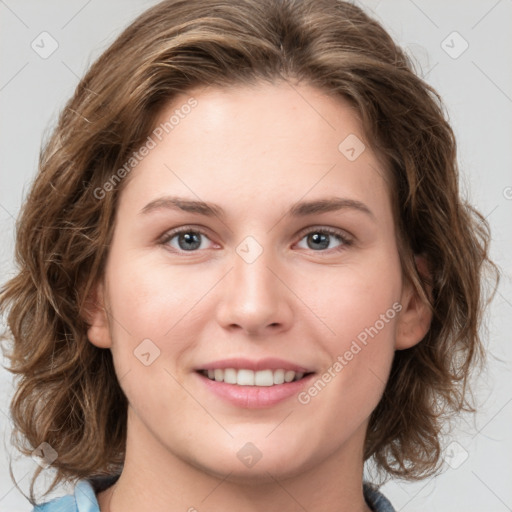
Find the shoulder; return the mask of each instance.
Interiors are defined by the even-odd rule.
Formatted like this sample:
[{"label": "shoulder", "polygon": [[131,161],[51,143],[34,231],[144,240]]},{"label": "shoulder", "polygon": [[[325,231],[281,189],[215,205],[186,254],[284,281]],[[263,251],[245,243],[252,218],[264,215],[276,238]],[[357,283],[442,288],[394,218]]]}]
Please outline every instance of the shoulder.
[{"label": "shoulder", "polygon": [[375,512],[395,512],[395,510],[390,502],[383,494],[379,492],[378,487],[368,482],[363,482],[363,491],[365,499],[369,507]]},{"label": "shoulder", "polygon": [[99,506],[96,497],[94,490],[90,482],[86,480],[81,480],[75,485],[74,494],[56,498],[48,502],[42,504],[35,507],[32,512],[100,512]]}]

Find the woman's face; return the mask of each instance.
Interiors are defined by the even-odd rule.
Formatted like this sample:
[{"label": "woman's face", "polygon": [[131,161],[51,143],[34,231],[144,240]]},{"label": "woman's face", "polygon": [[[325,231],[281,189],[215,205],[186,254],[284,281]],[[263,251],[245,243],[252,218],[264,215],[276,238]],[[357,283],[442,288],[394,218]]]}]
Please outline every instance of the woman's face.
[{"label": "woman's face", "polygon": [[139,454],[148,453],[162,461],[182,460],[211,474],[239,476],[291,475],[329,460],[362,460],[362,448],[369,417],[383,393],[395,349],[407,348],[420,340],[425,331],[414,293],[403,281],[386,173],[366,141],[354,109],[310,86],[282,84],[250,87],[196,89],[176,98],[162,113],[121,195],[104,280],[97,288],[96,301],[106,307],[93,314],[88,338],[97,346],[111,349],[119,382],[129,401],[128,447]]}]

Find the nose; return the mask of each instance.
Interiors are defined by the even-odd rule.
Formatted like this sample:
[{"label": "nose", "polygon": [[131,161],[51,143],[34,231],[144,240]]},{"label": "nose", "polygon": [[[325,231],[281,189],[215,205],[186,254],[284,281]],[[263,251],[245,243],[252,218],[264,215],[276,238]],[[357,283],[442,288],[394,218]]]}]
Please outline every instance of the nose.
[{"label": "nose", "polygon": [[271,250],[265,250],[255,261],[249,262],[237,254],[234,255],[234,263],[232,269],[223,281],[222,296],[217,309],[217,319],[220,325],[226,329],[243,331],[247,334],[258,337],[276,333],[286,330],[291,326],[293,315],[291,300],[293,296],[292,292],[285,286],[286,279],[276,262],[271,256]]}]

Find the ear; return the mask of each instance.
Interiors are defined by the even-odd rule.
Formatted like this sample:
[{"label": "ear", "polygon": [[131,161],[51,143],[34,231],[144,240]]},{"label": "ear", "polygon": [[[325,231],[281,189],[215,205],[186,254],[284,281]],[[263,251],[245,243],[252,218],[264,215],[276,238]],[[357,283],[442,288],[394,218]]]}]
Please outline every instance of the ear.
[{"label": "ear", "polygon": [[[428,302],[418,294],[412,283],[408,281],[403,288],[401,300],[402,309],[398,318],[395,350],[401,350],[413,347],[421,341],[427,333],[430,327],[432,319],[432,311]],[[425,281],[431,282],[430,275],[426,259],[422,256],[415,256],[416,268]],[[431,299],[431,287],[429,286],[427,290],[427,296]]]},{"label": "ear", "polygon": [[99,348],[110,348],[112,345],[107,311],[105,307],[105,297],[104,284],[99,281],[93,288],[87,298],[84,310],[84,317],[89,326],[87,330],[88,339],[91,343]]}]

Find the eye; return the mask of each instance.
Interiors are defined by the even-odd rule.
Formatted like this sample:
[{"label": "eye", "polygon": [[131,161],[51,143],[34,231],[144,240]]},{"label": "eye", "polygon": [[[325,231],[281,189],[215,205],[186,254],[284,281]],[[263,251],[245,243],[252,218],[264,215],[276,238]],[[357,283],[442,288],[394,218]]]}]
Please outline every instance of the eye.
[{"label": "eye", "polygon": [[[304,249],[310,249],[316,252],[330,252],[331,249],[335,252],[343,250],[352,244],[352,239],[345,232],[331,228],[324,228],[318,228],[310,229],[302,234],[301,242],[306,239],[306,247],[301,247]],[[195,252],[209,248],[207,241],[211,242],[205,232],[194,227],[188,226],[184,226],[166,233],[159,242],[177,252]],[[300,241],[298,246],[300,247]]]},{"label": "eye", "polygon": [[[325,249],[334,249],[334,251],[338,251],[342,250],[347,246],[351,245],[352,241],[347,234],[339,230],[328,228],[316,228],[306,232],[301,241],[306,239],[307,247],[303,247],[301,248],[311,249],[316,252],[320,251],[325,252]],[[338,243],[337,245],[329,247],[333,241]]]},{"label": "eye", "polygon": [[189,252],[193,252],[199,249],[206,249],[204,241],[209,240],[205,233],[195,228],[184,227],[172,231],[165,234],[160,243],[164,245],[167,245],[178,251]]}]

